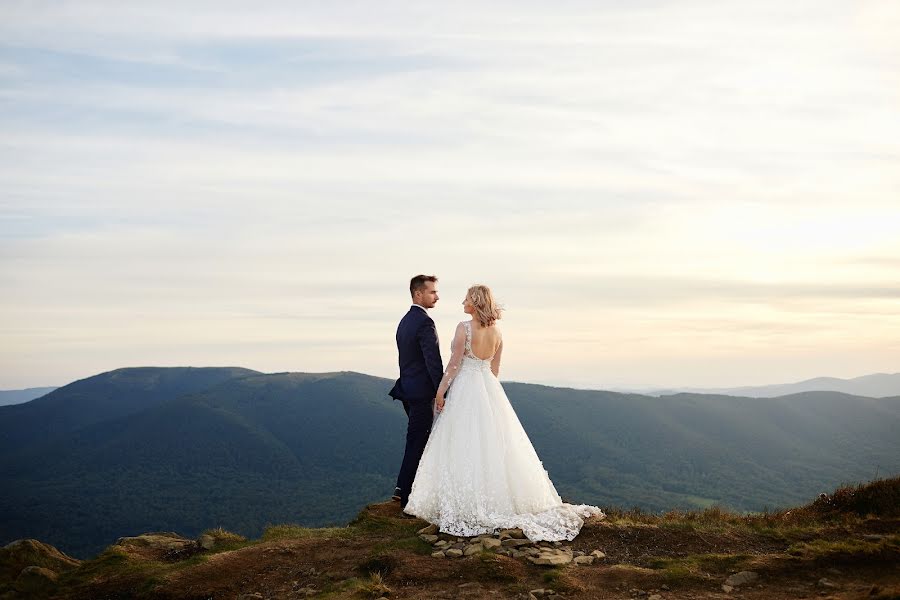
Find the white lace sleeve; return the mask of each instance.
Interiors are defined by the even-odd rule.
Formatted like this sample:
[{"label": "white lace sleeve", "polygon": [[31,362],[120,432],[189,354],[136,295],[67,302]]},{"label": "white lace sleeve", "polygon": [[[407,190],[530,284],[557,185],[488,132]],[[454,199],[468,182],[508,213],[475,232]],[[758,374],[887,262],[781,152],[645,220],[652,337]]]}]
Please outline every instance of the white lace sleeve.
[{"label": "white lace sleeve", "polygon": [[457,327],[454,336],[451,347],[451,355],[446,369],[439,385],[436,396],[440,397],[444,395],[455,377],[460,367],[465,351],[465,346],[466,334],[464,322],[460,322]]}]

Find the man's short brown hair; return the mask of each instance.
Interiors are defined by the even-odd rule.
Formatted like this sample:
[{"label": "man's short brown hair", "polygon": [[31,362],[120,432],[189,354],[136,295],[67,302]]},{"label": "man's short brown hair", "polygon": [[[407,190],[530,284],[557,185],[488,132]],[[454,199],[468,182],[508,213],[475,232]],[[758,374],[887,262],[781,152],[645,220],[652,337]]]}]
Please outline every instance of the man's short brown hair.
[{"label": "man's short brown hair", "polygon": [[416,290],[421,290],[425,288],[425,283],[430,282],[434,283],[438,281],[438,277],[431,275],[424,275],[420,274],[413,277],[410,282],[410,293],[413,297]]}]

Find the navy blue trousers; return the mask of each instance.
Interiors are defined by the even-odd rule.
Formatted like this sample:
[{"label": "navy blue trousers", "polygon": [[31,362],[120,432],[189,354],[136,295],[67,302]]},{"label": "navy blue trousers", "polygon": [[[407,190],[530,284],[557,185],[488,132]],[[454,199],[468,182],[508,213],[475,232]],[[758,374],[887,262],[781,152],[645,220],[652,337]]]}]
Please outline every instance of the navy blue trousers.
[{"label": "navy blue trousers", "polygon": [[418,466],[430,433],[433,419],[432,398],[427,399],[401,400],[408,417],[408,423],[405,452],[398,477],[396,486],[400,489],[401,507],[405,507],[408,499]]}]

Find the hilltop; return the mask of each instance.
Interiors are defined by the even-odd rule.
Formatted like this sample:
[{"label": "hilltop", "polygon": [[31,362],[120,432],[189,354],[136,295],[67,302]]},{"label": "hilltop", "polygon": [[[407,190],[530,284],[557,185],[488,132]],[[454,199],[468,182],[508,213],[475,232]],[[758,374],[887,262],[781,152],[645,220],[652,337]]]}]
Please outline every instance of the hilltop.
[{"label": "hilltop", "polygon": [[[835,599],[900,599],[900,477],[840,488],[798,508],[744,516],[717,508],[653,515],[638,511],[608,510],[606,518],[591,518],[573,542],[529,544],[515,529],[494,537],[466,540],[432,532],[423,520],[402,518],[396,502],[368,504],[346,527],[306,528],[288,524],[268,526],[261,537],[251,540],[221,529],[207,530],[195,541],[167,531],[122,538],[91,560],[77,561],[35,540],[20,540],[0,551],[0,599],[28,598],[79,599],[157,598],[166,600],[300,598],[500,598],[643,599],[648,600],[734,598],[766,600],[824,597]],[[463,555],[453,558],[440,555],[456,544]]]}]

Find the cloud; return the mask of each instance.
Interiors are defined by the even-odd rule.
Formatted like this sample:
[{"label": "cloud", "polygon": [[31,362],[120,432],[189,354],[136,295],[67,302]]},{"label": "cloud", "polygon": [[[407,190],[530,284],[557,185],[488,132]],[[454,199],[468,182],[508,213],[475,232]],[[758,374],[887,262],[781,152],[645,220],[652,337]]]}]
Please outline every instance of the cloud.
[{"label": "cloud", "polygon": [[[723,3],[697,0],[670,5],[651,2],[461,3],[330,4],[195,2],[5,2],[0,8],[0,274],[5,286],[0,334],[16,344],[0,358],[0,374],[11,386],[42,385],[47,371],[86,374],[120,360],[241,364],[266,370],[355,368],[389,375],[393,370],[392,327],[406,303],[405,282],[415,271],[438,272],[445,300],[435,316],[443,332],[462,317],[455,305],[469,283],[493,284],[510,309],[504,325],[517,347],[509,370],[560,381],[622,376],[631,384],[739,384],[764,366],[779,380],[824,374],[782,348],[832,352],[822,366],[891,368],[890,338],[897,330],[895,271],[900,148],[900,52],[893,31],[900,9],[892,2]],[[737,357],[715,382],[705,365],[719,351]],[[777,370],[797,364],[796,377]],[[579,315],[560,324],[557,313]]]}]

